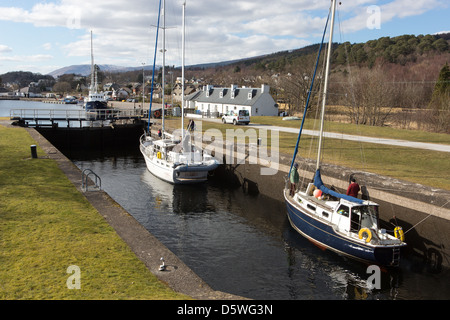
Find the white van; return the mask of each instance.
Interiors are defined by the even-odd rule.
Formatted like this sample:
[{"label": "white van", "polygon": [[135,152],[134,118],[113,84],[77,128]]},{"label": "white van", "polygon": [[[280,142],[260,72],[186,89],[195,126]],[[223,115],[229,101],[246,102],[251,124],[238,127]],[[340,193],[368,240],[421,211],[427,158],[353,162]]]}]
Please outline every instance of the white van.
[{"label": "white van", "polygon": [[250,122],[249,110],[242,110],[236,111],[232,110],[222,116],[222,121],[224,124],[227,123],[231,123],[235,125],[240,124],[244,124],[248,125]]}]

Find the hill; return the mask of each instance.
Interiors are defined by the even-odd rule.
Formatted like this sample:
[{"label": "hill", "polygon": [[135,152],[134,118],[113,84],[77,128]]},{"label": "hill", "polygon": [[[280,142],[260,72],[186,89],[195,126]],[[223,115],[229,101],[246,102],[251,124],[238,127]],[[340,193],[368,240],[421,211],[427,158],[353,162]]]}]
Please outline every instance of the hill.
[{"label": "hill", "polygon": [[[66,74],[75,74],[85,76],[89,76],[91,72],[91,65],[72,65],[70,66],[61,68],[53,71],[48,74],[54,77],[55,79],[61,75]],[[132,71],[137,71],[142,70],[142,66],[138,67],[127,67],[112,65],[98,65],[98,66],[102,72],[109,72],[116,73]],[[144,66],[144,70],[151,70],[154,68],[151,66]]]},{"label": "hill", "polygon": [[47,75],[42,75],[38,73],[35,73],[23,71],[12,71],[14,72],[10,72],[0,75],[0,85],[9,83],[12,84],[16,84],[20,87],[24,87],[29,85],[32,82],[37,82],[40,80],[46,80],[51,82],[55,80],[51,76]]}]

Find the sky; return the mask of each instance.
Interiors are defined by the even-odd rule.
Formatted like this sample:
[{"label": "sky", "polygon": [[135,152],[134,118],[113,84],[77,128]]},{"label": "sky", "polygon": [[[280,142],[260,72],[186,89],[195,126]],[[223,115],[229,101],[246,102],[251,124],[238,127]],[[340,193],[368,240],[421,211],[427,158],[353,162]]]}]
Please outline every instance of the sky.
[{"label": "sky", "polygon": [[[153,64],[156,37],[159,0],[52,0],[42,1],[20,0],[0,0],[0,74],[12,71],[28,71],[45,74],[66,66],[81,64],[90,64],[90,33],[93,33],[95,63],[134,67]],[[320,42],[331,0],[185,0],[166,0],[165,16],[166,26],[166,65],[181,66],[182,3],[186,1],[186,41],[185,60],[187,65],[225,61],[239,59],[295,49]],[[450,31],[450,0],[338,0],[334,41],[357,43],[388,36],[393,37],[405,34],[433,34]],[[158,46],[162,47],[162,32],[160,28]],[[157,54],[157,64],[162,65],[161,54]]]}]

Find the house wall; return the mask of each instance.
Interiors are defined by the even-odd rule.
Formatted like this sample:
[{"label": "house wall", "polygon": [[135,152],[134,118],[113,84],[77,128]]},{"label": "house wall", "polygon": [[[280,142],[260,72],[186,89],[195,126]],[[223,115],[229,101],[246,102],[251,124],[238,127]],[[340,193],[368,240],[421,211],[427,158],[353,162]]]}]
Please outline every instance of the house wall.
[{"label": "house wall", "polygon": [[[200,101],[194,99],[188,102],[187,106],[190,108],[195,108],[200,112],[205,113],[209,112],[214,113],[224,114],[232,110],[248,110],[251,116],[278,116],[278,109],[275,102],[269,92],[270,87],[266,85],[262,85],[260,89],[252,88],[241,88],[239,95],[245,95],[250,94],[248,90],[253,90],[253,97],[248,100],[248,104],[242,103],[243,101],[242,97],[236,101],[238,103],[233,103],[233,98],[229,99],[230,92],[231,92],[238,88],[234,84],[229,88],[214,88],[211,86],[205,86],[203,90],[203,95]],[[221,102],[222,94],[218,99],[216,94],[222,90],[226,91],[227,97],[224,103]],[[214,93],[215,98],[210,97],[210,92],[214,92],[211,90],[218,90]],[[212,99],[209,101],[204,101],[205,99]],[[257,95],[256,101],[255,99],[255,95]]]}]

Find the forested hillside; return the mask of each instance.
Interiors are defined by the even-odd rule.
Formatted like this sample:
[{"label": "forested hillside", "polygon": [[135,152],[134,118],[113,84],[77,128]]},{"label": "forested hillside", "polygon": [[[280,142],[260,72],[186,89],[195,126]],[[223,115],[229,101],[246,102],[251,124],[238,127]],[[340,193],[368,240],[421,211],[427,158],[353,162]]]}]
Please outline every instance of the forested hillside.
[{"label": "forested hillside", "polygon": [[[344,107],[339,109],[339,120],[362,124],[383,126],[388,125],[411,129],[420,129],[450,133],[449,95],[448,88],[440,91],[442,98],[431,101],[437,84],[448,84],[450,78],[443,76],[438,83],[439,74],[450,60],[450,34],[438,35],[405,35],[391,38],[386,37],[361,43],[350,43],[334,44],[328,101],[332,104]],[[270,84],[274,98],[292,114],[302,114],[310,84],[319,44],[296,50],[281,52],[261,57],[243,60],[223,67],[202,69],[196,68],[189,71],[187,75],[204,78],[205,82],[219,86],[228,86],[233,83],[242,86],[258,86],[262,83]],[[312,101],[312,113],[317,102]]]}]

